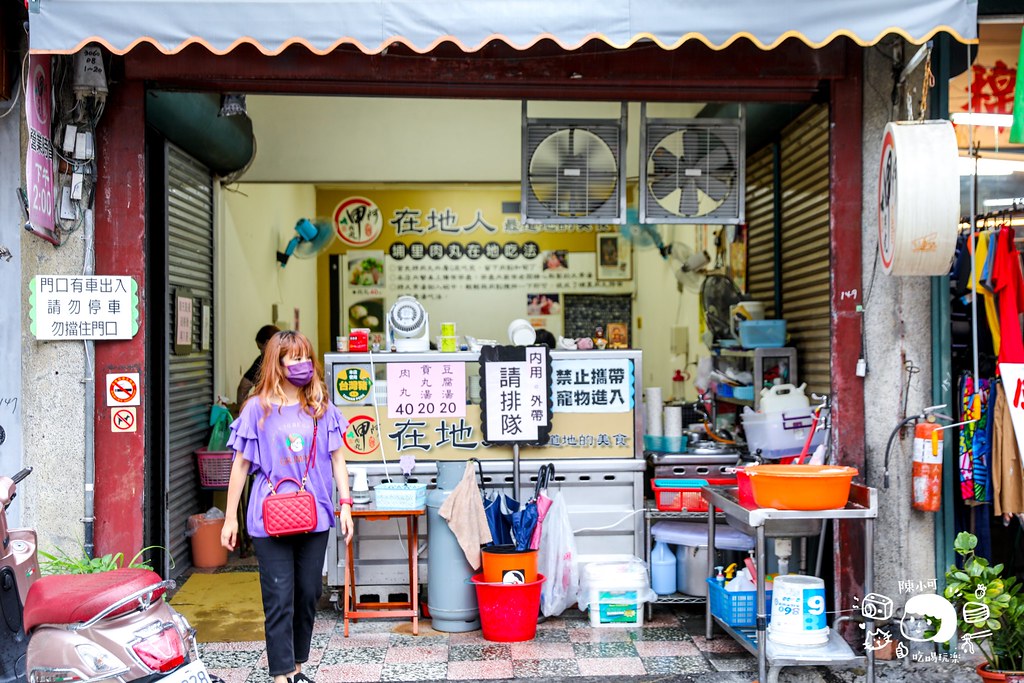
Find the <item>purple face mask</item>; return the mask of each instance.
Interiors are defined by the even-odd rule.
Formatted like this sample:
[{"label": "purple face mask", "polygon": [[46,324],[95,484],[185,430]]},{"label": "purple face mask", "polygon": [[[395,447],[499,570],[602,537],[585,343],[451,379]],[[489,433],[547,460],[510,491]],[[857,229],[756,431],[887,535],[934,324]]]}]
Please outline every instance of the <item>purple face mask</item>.
[{"label": "purple face mask", "polygon": [[304,387],[310,383],[314,375],[314,369],[312,360],[308,360],[284,367],[285,375],[289,382],[298,387]]}]

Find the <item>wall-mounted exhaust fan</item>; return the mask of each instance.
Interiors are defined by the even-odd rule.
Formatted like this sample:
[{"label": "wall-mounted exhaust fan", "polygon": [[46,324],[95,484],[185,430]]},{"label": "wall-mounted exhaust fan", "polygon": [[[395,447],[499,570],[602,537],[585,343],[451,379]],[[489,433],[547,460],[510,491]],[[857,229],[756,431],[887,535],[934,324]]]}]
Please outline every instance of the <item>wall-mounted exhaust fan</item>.
[{"label": "wall-mounted exhaust fan", "polygon": [[290,257],[294,256],[305,259],[314,257],[329,246],[334,241],[335,233],[333,226],[329,221],[319,220],[315,222],[305,218],[300,218],[297,222],[294,229],[296,234],[290,240],[284,252],[278,251],[276,257],[282,268],[286,266]]},{"label": "wall-mounted exhaust fan", "polygon": [[642,105],[641,135],[643,142],[644,155],[640,165],[640,222],[648,223],[738,224],[744,221],[744,125],[742,119],[647,119],[646,107]]},{"label": "wall-mounted exhaust fan", "polygon": [[625,166],[622,162],[626,136],[626,104],[622,105],[620,118],[616,120],[602,119],[572,120],[527,118],[524,101],[522,131],[522,196],[521,207],[524,223],[623,223],[625,219]]}]

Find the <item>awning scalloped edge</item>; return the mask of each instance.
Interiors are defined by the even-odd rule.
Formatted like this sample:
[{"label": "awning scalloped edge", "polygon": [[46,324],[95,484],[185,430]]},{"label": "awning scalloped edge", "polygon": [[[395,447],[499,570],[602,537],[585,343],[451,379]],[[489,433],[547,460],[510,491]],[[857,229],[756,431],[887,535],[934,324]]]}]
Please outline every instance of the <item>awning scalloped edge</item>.
[{"label": "awning scalloped edge", "polygon": [[686,33],[670,44],[649,33],[638,33],[625,43],[619,44],[598,33],[589,34],[579,41],[568,43],[549,33],[539,34],[529,42],[516,44],[501,34],[493,34],[475,45],[467,45],[453,36],[441,36],[426,46],[418,46],[401,36],[395,36],[375,46],[368,46],[350,37],[341,37],[325,49],[316,49],[307,39],[296,37],[284,41],[275,48],[265,47],[259,39],[248,36],[239,37],[225,49],[218,49],[202,38],[195,37],[189,38],[169,48],[152,37],[141,36],[124,47],[116,47],[99,35],[85,38],[72,48],[60,50],[30,50],[35,54],[73,54],[86,45],[96,42],[114,54],[123,55],[141,44],[148,43],[164,54],[173,55],[194,44],[202,45],[215,55],[226,55],[242,44],[251,44],[266,56],[276,56],[292,45],[303,45],[314,54],[325,55],[344,45],[353,45],[367,55],[379,54],[390,46],[401,44],[420,54],[426,53],[445,43],[453,43],[467,53],[477,52],[493,41],[500,40],[518,50],[526,50],[542,40],[551,40],[566,50],[574,50],[593,40],[600,40],[616,48],[625,48],[642,41],[650,41],[666,50],[674,50],[689,41],[698,41],[714,50],[724,50],[740,39],[747,39],[763,51],[777,47],[787,39],[796,38],[812,48],[820,48],[840,37],[846,37],[863,47],[874,45],[887,35],[898,35],[915,44],[925,43],[941,32],[947,32],[960,43],[977,44],[979,40],[965,38],[950,26],[939,26],[922,36],[912,36],[900,27],[891,27],[882,31],[872,39],[866,40],[846,29],[838,29],[821,42],[814,42],[798,30],[787,31],[770,43],[764,43],[750,32],[738,32],[722,43],[716,44],[700,33]]}]

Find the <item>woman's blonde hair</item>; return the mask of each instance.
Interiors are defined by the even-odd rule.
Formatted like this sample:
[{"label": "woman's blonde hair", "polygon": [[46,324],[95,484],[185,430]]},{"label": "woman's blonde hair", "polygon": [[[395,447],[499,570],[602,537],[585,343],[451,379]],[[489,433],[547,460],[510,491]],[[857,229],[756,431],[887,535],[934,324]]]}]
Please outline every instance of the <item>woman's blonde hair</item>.
[{"label": "woman's blonde hair", "polygon": [[327,389],[323,379],[322,368],[307,337],[296,331],[286,330],[275,333],[267,343],[264,350],[260,376],[252,396],[260,401],[264,414],[260,421],[260,425],[270,413],[273,403],[271,399],[275,399],[279,407],[285,403],[286,398],[281,384],[288,381],[281,361],[290,357],[307,357],[312,361],[314,369],[314,377],[306,386],[299,389],[299,401],[303,410],[313,417],[318,419],[325,413],[328,403]]}]

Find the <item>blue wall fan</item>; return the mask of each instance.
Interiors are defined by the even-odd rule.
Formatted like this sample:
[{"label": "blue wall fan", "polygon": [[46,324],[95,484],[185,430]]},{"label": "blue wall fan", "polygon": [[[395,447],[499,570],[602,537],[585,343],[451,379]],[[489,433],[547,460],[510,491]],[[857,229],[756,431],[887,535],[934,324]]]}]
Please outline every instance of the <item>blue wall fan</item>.
[{"label": "blue wall fan", "polygon": [[277,251],[277,260],[282,267],[286,266],[290,257],[294,256],[305,259],[315,258],[317,254],[326,249],[334,241],[335,233],[333,226],[330,222],[322,220],[312,221],[302,217],[297,222],[294,229],[296,233],[291,239],[283,252]]}]

